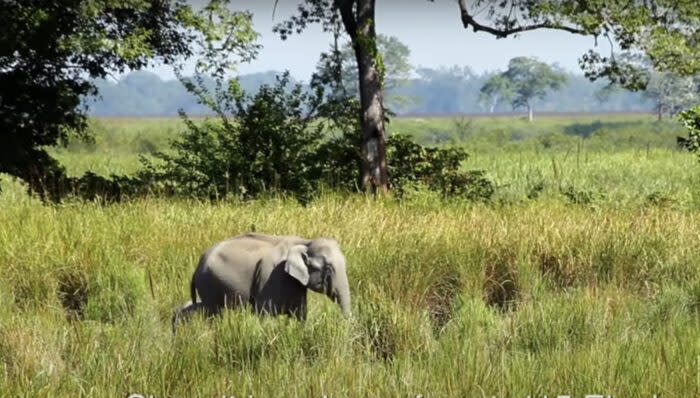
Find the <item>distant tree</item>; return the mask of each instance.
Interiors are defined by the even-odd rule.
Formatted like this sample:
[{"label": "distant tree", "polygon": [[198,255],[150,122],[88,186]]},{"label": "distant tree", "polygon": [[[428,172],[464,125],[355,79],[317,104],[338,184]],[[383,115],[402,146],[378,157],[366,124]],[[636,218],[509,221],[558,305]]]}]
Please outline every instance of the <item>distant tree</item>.
[{"label": "distant tree", "polygon": [[470,108],[473,102],[471,97],[478,89],[480,80],[468,66],[460,66],[454,65],[449,67],[442,66],[438,68],[418,68],[416,72],[419,78],[415,80],[410,94],[420,98],[421,104],[420,112],[430,114],[450,114],[461,113]]},{"label": "distant tree", "polygon": [[510,100],[513,94],[511,82],[502,74],[496,74],[487,80],[480,90],[479,103],[488,106],[489,113],[493,113],[495,108],[499,103]]},{"label": "distant tree", "polygon": [[[409,61],[410,53],[410,49],[396,37],[379,34],[377,37],[377,48],[382,57],[384,72],[384,88],[386,92],[386,102],[391,105],[399,105],[411,101],[411,98],[395,93],[395,90],[406,85],[410,82],[411,72],[413,68]],[[343,85],[349,95],[359,97],[358,70],[354,52],[352,44],[348,42],[341,48],[343,68],[342,73]]]},{"label": "distant tree", "polygon": [[603,86],[599,88],[594,92],[594,96],[599,103],[603,104],[607,102],[615,95],[617,95],[623,91],[620,87],[613,85],[608,84]]},{"label": "distant tree", "polygon": [[660,73],[652,73],[649,83],[644,92],[644,96],[653,100],[655,110],[660,121],[665,113],[671,117],[683,110],[688,108],[700,102],[700,93],[696,77],[690,76],[682,76],[672,72],[662,72]]},{"label": "distant tree", "polygon": [[[671,117],[683,110],[692,106],[700,101],[700,74],[690,75],[683,75],[670,71],[655,71],[652,60],[644,54],[621,52],[615,57],[628,64],[633,64],[640,70],[640,74],[647,83],[643,91],[643,97],[652,101],[659,120],[666,114]],[[604,99],[625,88],[617,83],[612,83],[599,90],[598,94]]]},{"label": "distant tree", "polygon": [[534,104],[537,99],[543,99],[549,90],[559,90],[566,82],[568,77],[565,73],[557,71],[547,64],[530,57],[517,57],[510,60],[507,70],[490,78],[484,85],[480,91],[485,95],[491,97],[498,97],[509,100],[514,109],[521,108],[527,109],[529,121],[533,121]]},{"label": "distant tree", "polygon": [[[201,47],[202,51],[216,54],[220,49],[233,48],[248,56],[254,48],[249,45],[255,35],[251,28],[249,13],[231,13],[226,7],[226,1],[213,0],[200,11],[196,11],[184,0],[127,1],[107,0],[7,0],[2,2],[0,41],[0,172],[8,173],[27,182],[30,190],[36,192],[44,199],[58,200],[62,191],[59,181],[65,181],[65,169],[46,153],[45,147],[66,142],[70,132],[86,138],[86,114],[80,98],[97,91],[93,79],[105,77],[112,73],[143,68],[155,61],[173,64],[195,52],[194,43],[206,41],[212,45]],[[227,65],[228,60],[219,58],[212,68],[221,69]]]}]

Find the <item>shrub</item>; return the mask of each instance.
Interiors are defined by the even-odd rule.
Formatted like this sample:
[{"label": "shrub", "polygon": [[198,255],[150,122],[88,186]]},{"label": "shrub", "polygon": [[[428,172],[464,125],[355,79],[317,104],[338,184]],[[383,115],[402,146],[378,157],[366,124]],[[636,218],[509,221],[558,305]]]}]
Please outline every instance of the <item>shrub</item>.
[{"label": "shrub", "polygon": [[677,141],[679,146],[691,152],[696,152],[700,151],[700,106],[696,106],[692,108],[679,113],[678,118],[686,128],[688,131],[688,137],[677,137]]},{"label": "shrub", "polygon": [[[359,141],[358,104],[354,98],[341,100],[325,97],[323,89],[305,93],[299,84],[289,89],[289,74],[283,74],[274,86],[264,85],[251,97],[238,91],[234,83],[222,97],[223,105],[213,106],[219,113],[218,120],[208,119],[198,124],[182,113],[187,129],[172,145],[172,153],[156,153],[156,157],[163,161],[161,166],[147,163],[147,170],[141,174],[142,180],[156,181],[166,192],[199,198],[218,199],[233,196],[247,198],[258,196],[268,191],[291,195],[303,201],[310,199],[320,186],[353,191],[357,190],[361,158]],[[400,196],[410,187],[419,183],[441,193],[444,197],[457,196],[473,200],[488,200],[494,192],[493,184],[479,171],[463,172],[459,170],[462,162],[469,156],[462,148],[454,147],[445,148],[423,147],[404,135],[394,134],[387,141],[388,166],[393,188]],[[223,109],[235,110],[235,121],[229,119]],[[331,136],[333,130],[339,134]]]},{"label": "shrub", "polygon": [[578,189],[573,186],[570,186],[565,189],[561,189],[561,193],[568,199],[570,203],[580,205],[591,205],[601,200],[605,199],[605,195],[603,193],[595,192],[590,190],[582,189]]},{"label": "shrub", "polygon": [[454,147],[442,148],[421,146],[407,136],[399,134],[393,134],[387,141],[387,150],[388,166],[392,187],[400,197],[408,187],[421,183],[434,190],[441,192],[444,198],[458,196],[473,200],[489,200],[495,191],[492,182],[485,177],[483,171],[472,171],[464,172],[459,170],[462,162],[469,157],[464,148]]},{"label": "shrub", "polygon": [[346,130],[340,135],[331,138],[323,142],[319,147],[317,153],[319,161],[317,168],[317,175],[324,183],[333,188],[351,191],[357,191],[361,185],[358,171],[361,165],[360,138],[359,134],[352,130]]},{"label": "shrub", "polygon": [[273,86],[263,85],[255,95],[249,96],[237,90],[236,85],[230,86],[222,108],[234,111],[236,115],[235,122],[227,117],[222,110],[218,120],[207,119],[199,125],[181,112],[187,128],[181,137],[172,143],[173,154],[157,153],[156,157],[164,161],[158,177],[176,194],[214,199],[230,196],[254,197],[271,190],[305,197],[311,192],[316,151],[320,143],[323,124],[312,125],[311,112],[317,107],[320,100],[316,94],[304,92],[299,84],[288,90],[289,76],[284,73]]}]

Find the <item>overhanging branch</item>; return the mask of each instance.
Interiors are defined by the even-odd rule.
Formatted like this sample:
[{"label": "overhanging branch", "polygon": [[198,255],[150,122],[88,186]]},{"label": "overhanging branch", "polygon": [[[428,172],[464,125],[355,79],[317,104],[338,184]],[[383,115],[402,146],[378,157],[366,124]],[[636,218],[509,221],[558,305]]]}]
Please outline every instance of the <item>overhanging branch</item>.
[{"label": "overhanging branch", "polygon": [[466,0],[459,0],[460,14],[464,28],[467,29],[471,26],[474,32],[482,31],[493,35],[499,38],[504,38],[510,35],[539,29],[549,29],[565,31],[570,33],[579,34],[587,34],[585,30],[578,28],[569,26],[554,24],[550,22],[545,22],[534,24],[518,26],[513,28],[503,29],[496,28],[492,26],[484,25],[476,21],[467,8]]},{"label": "overhanging branch", "polygon": [[336,8],[339,10],[343,24],[347,33],[353,41],[353,43],[356,38],[357,34],[357,21],[353,13],[353,8],[354,0],[335,0],[334,3]]}]

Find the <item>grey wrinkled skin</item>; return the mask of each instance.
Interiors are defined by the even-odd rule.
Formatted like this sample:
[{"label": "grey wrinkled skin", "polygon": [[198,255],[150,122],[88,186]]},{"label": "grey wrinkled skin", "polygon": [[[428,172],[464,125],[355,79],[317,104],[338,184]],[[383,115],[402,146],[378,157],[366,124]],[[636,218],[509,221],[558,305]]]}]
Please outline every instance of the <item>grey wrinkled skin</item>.
[{"label": "grey wrinkled skin", "polygon": [[180,319],[200,310],[211,316],[219,314],[223,308],[232,308],[242,304],[250,304],[255,313],[277,315],[285,314],[304,321],[306,317],[306,294],[308,289],[324,294],[336,302],[345,316],[350,316],[350,294],[345,265],[345,259],[336,240],[329,238],[306,239],[296,236],[279,236],[256,233],[246,233],[226,240],[213,245],[203,254],[193,275],[190,286],[191,301],[176,309],[172,320],[173,332]]}]

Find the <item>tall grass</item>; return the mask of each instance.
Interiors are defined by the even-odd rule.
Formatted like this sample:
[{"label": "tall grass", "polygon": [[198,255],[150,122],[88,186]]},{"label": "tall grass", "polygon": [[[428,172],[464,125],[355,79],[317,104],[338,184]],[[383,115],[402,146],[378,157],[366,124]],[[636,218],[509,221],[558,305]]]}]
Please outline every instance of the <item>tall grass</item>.
[{"label": "tall grass", "polygon": [[[399,203],[329,195],[305,207],[282,200],[217,204],[147,200],[101,208],[87,203],[48,208],[32,201],[4,204],[0,219],[0,263],[6,274],[0,283],[0,396],[123,396],[132,391],[162,396],[292,396],[365,396],[369,395],[496,396],[612,394],[616,396],[690,396],[696,393],[700,296],[698,215],[662,207],[628,210],[596,210],[554,202],[537,202],[500,209],[464,204]],[[284,318],[259,319],[245,312],[232,312],[211,322],[196,319],[171,336],[169,321],[173,308],[186,300],[188,281],[200,253],[212,242],[250,229],[253,224],[258,231],[337,237],[346,253],[354,303],[354,318],[345,322],[334,304],[312,292],[309,319],[304,325]]]},{"label": "tall grass", "polygon": [[[565,152],[555,152],[555,162],[540,153],[477,154],[466,167],[482,166],[502,185],[495,204],[478,204],[442,200],[420,191],[401,201],[326,193],[306,206],[279,197],[247,202],[208,203],[150,198],[105,207],[74,201],[48,207],[22,194],[21,187],[4,179],[0,205],[0,300],[0,396],[40,397],[71,396],[110,397],[139,393],[156,397],[211,396],[472,396],[525,397],[591,394],[644,397],[685,397],[698,396],[700,345],[700,219],[694,199],[696,162],[685,154],[654,147],[649,152],[629,150],[593,153],[576,168]],[[345,253],[353,298],[353,318],[344,320],[336,305],[320,295],[310,292],[309,317],[304,324],[285,318],[259,318],[244,311],[231,311],[212,321],[197,317],[170,333],[171,310],[188,299],[188,282],[201,252],[213,242],[253,228],[262,232],[336,237]],[[527,180],[528,172],[544,182],[540,194],[528,197],[538,179]],[[79,160],[81,153],[65,152],[66,161]]]}]

